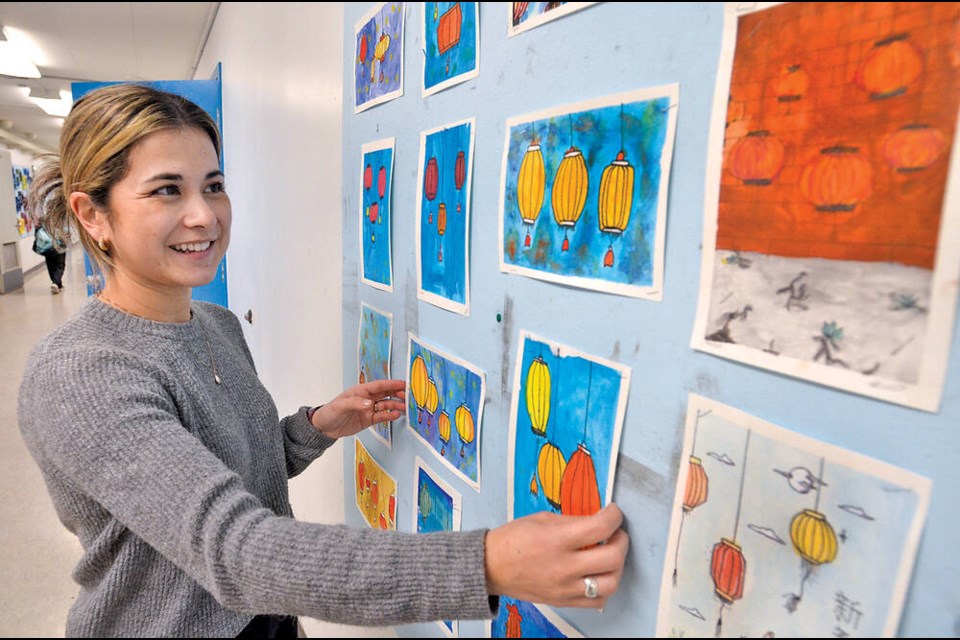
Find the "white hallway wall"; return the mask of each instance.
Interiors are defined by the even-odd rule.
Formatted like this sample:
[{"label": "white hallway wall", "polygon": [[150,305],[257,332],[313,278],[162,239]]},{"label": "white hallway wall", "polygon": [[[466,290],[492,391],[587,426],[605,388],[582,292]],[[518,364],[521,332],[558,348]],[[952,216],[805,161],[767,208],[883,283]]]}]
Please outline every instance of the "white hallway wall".
[{"label": "white hallway wall", "polygon": [[[241,319],[248,310],[253,311],[253,324],[241,321],[262,381],[271,392],[282,415],[295,411],[301,405],[322,403],[342,391],[341,305],[342,258],[341,241],[342,34],[343,12],[342,3],[222,3],[194,78],[210,78],[218,62],[222,62],[224,151],[226,183],[233,205],[232,239],[228,255],[228,290],[230,307]],[[338,524],[344,521],[342,445],[337,445],[291,483],[291,499],[298,519]],[[392,629],[356,630],[304,620],[308,636],[393,634]]]}]

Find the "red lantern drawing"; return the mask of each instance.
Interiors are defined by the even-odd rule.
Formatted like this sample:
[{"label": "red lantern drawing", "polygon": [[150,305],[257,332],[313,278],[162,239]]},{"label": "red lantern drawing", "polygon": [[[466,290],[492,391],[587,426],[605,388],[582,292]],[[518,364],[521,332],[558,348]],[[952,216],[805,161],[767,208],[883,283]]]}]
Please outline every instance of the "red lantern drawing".
[{"label": "red lantern drawing", "polygon": [[372,166],[369,164],[367,164],[364,173],[364,186],[365,190],[369,190],[372,185]]},{"label": "red lantern drawing", "polygon": [[512,22],[514,26],[517,26],[528,8],[529,2],[512,2]]},{"label": "red lantern drawing", "polygon": [[600,510],[601,504],[595,469],[591,454],[582,442],[568,460],[561,484],[561,513],[565,515],[591,515]]},{"label": "red lantern drawing", "polygon": [[368,210],[368,218],[371,223],[376,223],[378,218],[378,202],[374,202],[369,205]]},{"label": "red lantern drawing", "polygon": [[859,155],[859,148],[853,147],[835,146],[823,149],[818,157],[805,166],[801,175],[800,186],[801,193],[814,204],[817,211],[826,212],[846,212],[853,211],[858,203],[868,198],[872,193],[873,170],[870,163]]},{"label": "red lantern drawing", "polygon": [[506,604],[508,614],[506,623],[505,636],[507,638],[519,638],[523,637],[522,630],[522,617],[519,611],[518,605],[512,604]]},{"label": "red lantern drawing", "polygon": [[[439,54],[443,54],[458,44],[460,40],[461,28],[463,19],[461,6],[459,2],[448,9],[440,18],[437,29],[437,41]],[[446,64],[445,72],[449,74],[450,70],[449,58],[448,56]]]},{"label": "red lantern drawing", "polygon": [[877,41],[857,70],[854,79],[857,85],[869,93],[872,99],[884,99],[894,97],[905,93],[909,85],[916,81],[923,72],[924,62],[922,52],[907,40],[909,34],[903,33]]},{"label": "red lantern drawing", "polygon": [[[455,187],[458,192],[460,192],[465,182],[466,173],[465,158],[465,154],[463,151],[459,151],[456,158],[455,165]],[[458,196],[457,213],[461,212],[461,204],[459,200],[459,194]]]},{"label": "red lantern drawing", "polygon": [[387,174],[385,166],[381,165],[379,169],[378,176],[378,191],[379,197],[381,200],[384,196],[386,191],[386,184]]},{"label": "red lantern drawing", "polygon": [[746,185],[761,186],[769,185],[778,175],[783,165],[784,157],[784,148],[782,144],[776,137],[770,136],[768,130],[751,131],[734,144],[729,153],[728,160],[730,171]]},{"label": "red lantern drawing", "polygon": [[806,73],[799,64],[794,64],[786,67],[782,74],[775,81],[775,85],[774,89],[778,102],[785,103],[800,101],[805,94],[809,86],[809,80]]},{"label": "red lantern drawing", "polygon": [[[431,157],[427,163],[424,178],[424,194],[428,201],[433,201],[437,194],[439,175],[438,164],[435,157]],[[432,209],[428,217],[428,224],[432,224]]]},{"label": "red lantern drawing", "polygon": [[368,50],[368,37],[365,33],[361,38],[359,45],[358,64],[364,64],[366,61]]},{"label": "red lantern drawing", "polygon": [[931,165],[941,154],[945,147],[945,140],[943,135],[938,129],[920,124],[912,124],[903,127],[895,133],[889,135],[882,144],[882,153],[886,162],[899,173],[910,173],[920,171]]},{"label": "red lantern drawing", "polygon": [[715,545],[713,549],[711,565],[711,574],[715,587],[715,592],[725,603],[731,604],[743,596],[744,577],[746,562],[739,545],[726,538],[721,538],[720,542]]}]

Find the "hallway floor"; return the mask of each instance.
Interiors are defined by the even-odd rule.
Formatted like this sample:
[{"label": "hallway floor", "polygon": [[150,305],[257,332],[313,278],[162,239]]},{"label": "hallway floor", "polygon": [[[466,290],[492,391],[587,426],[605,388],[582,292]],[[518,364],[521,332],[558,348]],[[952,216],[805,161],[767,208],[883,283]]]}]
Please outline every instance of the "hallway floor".
[{"label": "hallway floor", "polygon": [[81,553],[79,542],[58,520],[39,471],[21,439],[17,421],[17,394],[24,366],[32,346],[41,338],[60,324],[86,301],[82,250],[76,245],[69,251],[63,291],[58,295],[51,294],[49,277],[43,265],[26,274],[24,288],[0,296],[0,369],[3,373],[0,388],[0,510],[0,572],[3,582],[0,592],[0,635],[8,637],[64,637],[66,616],[79,588],[69,576]]}]

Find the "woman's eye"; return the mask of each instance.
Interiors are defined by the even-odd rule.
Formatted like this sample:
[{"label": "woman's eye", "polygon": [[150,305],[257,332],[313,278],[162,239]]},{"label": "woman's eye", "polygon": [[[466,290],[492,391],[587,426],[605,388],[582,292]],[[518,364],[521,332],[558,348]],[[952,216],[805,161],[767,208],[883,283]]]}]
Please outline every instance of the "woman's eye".
[{"label": "woman's eye", "polygon": [[225,184],[222,182],[211,183],[207,188],[207,190],[212,193],[225,193]]},{"label": "woman's eye", "polygon": [[179,195],[179,186],[170,184],[172,185],[165,185],[159,188],[155,192],[156,194],[165,196],[170,195]]}]

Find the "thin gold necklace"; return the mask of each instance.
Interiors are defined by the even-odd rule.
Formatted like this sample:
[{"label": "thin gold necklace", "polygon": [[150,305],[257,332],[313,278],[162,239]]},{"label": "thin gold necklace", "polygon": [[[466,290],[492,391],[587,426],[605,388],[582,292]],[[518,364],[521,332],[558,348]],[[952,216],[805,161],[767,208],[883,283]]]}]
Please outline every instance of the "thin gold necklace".
[{"label": "thin gold necklace", "polygon": [[[214,356],[205,327],[199,316],[195,314],[191,308],[190,313],[192,318],[196,318],[202,336],[207,350],[213,375],[214,382],[218,385],[222,384],[222,380],[218,373]],[[109,297],[101,290],[95,295],[100,301],[122,312],[142,319],[151,320],[150,318],[146,318],[127,309]]]}]

